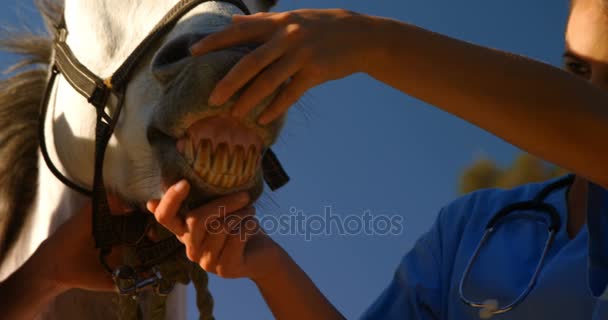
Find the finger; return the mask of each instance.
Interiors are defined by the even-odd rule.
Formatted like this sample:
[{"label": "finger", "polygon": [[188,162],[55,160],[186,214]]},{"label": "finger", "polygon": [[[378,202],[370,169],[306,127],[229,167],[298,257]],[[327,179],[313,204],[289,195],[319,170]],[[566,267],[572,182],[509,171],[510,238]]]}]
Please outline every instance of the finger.
[{"label": "finger", "polygon": [[132,207],[130,206],[116,195],[110,194],[107,199],[108,199],[108,203],[110,207],[111,212],[114,214],[123,214],[132,211]]},{"label": "finger", "polygon": [[297,74],[279,93],[272,102],[260,116],[258,119],[258,123],[262,125],[267,125],[279,117],[283,114],[302,97],[306,91],[314,85],[305,77]]},{"label": "finger", "polygon": [[146,203],[146,207],[149,212],[154,213],[157,209],[160,202],[160,200],[154,199],[155,200],[150,200]]},{"label": "finger", "polygon": [[246,21],[249,21],[262,18],[262,17],[266,17],[271,16],[276,14],[277,13],[263,12],[258,12],[253,14],[247,15],[236,14],[232,16],[232,23],[238,23]]},{"label": "finger", "polygon": [[249,196],[247,192],[240,192],[235,194],[229,195],[212,201],[202,206],[191,211],[187,215],[187,217],[192,216],[197,216],[202,223],[206,223],[212,219],[216,219],[223,218],[227,213],[231,213],[243,208],[249,203]]},{"label": "finger", "polygon": [[207,36],[190,47],[191,56],[199,56],[209,52],[246,43],[263,42],[270,38],[277,25],[272,21],[268,19],[257,19],[254,21],[249,21],[230,25],[225,29],[216,33]]},{"label": "finger", "polygon": [[224,228],[220,228],[223,230],[213,234],[208,234],[205,239],[201,245],[202,255],[199,262],[200,266],[206,271],[216,273],[216,268],[219,256],[221,255],[226,241],[228,236],[228,231]]},{"label": "finger", "polygon": [[158,222],[176,235],[181,236],[186,230],[184,222],[182,218],[178,216],[179,209],[183,200],[187,197],[190,187],[186,180],[182,180],[168,189],[164,196],[163,196],[154,213],[155,217]]},{"label": "finger", "polygon": [[186,254],[187,258],[193,262],[198,263],[203,255],[202,242],[196,242],[193,240],[192,233],[187,232],[177,238],[185,245],[186,249]]},{"label": "finger", "polygon": [[[188,230],[187,233],[189,235],[187,239],[184,239],[184,241],[189,241],[193,246],[200,247],[202,243],[205,239],[210,228],[206,224],[205,217],[197,215],[188,215],[185,220],[186,225]],[[192,260],[197,262],[200,258]]]},{"label": "finger", "polygon": [[225,227],[230,235],[238,235],[243,230],[246,223],[251,219],[255,219],[255,209],[252,207],[247,207],[232,213],[228,215],[224,218],[222,220],[225,225]]},{"label": "finger", "polygon": [[[255,207],[251,206],[249,206],[232,212],[228,214],[227,218],[234,216],[237,217],[239,222],[251,216],[255,216],[256,211]],[[230,220],[225,220],[228,221]],[[234,226],[229,226],[232,227]]]},{"label": "finger", "polygon": [[91,291],[112,292],[116,292],[116,287],[113,279],[106,269],[100,267],[100,268],[79,274],[80,279],[75,279],[74,283],[70,285],[71,287],[78,288]]},{"label": "finger", "polygon": [[301,68],[303,62],[298,55],[293,55],[284,57],[270,66],[258,76],[239,98],[233,108],[232,115],[239,117],[243,117],[252,109],[257,105],[265,98],[269,96],[275,91]]},{"label": "finger", "polygon": [[218,259],[216,270],[217,275],[224,278],[233,278],[239,275],[241,269],[244,261],[243,257],[246,244],[246,239],[240,236],[240,234],[230,234],[227,239],[224,247]]},{"label": "finger", "polygon": [[227,212],[228,213],[232,213],[247,205],[249,201],[248,193],[242,192],[218,199],[212,202],[191,211],[186,215],[185,222],[187,231],[190,235],[190,241],[195,245],[200,245],[205,239],[208,233],[216,233],[222,229],[225,222]]},{"label": "finger", "polygon": [[277,35],[270,40],[254,50],[241,59],[219,82],[211,94],[209,100],[209,105],[222,105],[240,89],[253,79],[258,73],[280,57],[286,50],[289,44],[283,40],[282,36]]}]

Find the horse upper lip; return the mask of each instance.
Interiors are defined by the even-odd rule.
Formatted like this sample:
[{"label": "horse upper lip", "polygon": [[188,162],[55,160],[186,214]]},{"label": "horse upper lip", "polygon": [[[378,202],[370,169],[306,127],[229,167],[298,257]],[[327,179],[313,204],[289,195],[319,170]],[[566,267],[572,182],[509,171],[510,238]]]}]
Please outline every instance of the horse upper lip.
[{"label": "horse upper lip", "polygon": [[207,34],[195,33],[190,33],[181,35],[173,40],[172,40],[158,51],[153,59],[152,68],[156,70],[161,69],[167,66],[171,65],[191,56],[190,49],[191,46],[202,39],[207,36]]}]

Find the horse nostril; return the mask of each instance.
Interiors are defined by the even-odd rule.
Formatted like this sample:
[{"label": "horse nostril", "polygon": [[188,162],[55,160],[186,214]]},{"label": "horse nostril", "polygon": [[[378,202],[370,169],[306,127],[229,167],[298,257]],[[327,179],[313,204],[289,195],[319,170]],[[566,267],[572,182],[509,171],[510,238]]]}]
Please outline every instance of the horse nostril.
[{"label": "horse nostril", "polygon": [[[193,62],[190,51],[190,47],[208,35],[209,34],[191,33],[189,34],[181,35],[165,44],[156,54],[153,59],[151,67],[153,75],[162,83],[169,83],[182,71],[188,66],[188,63],[181,63],[189,61]],[[246,44],[225,49],[233,54],[235,53],[242,56],[254,50],[259,45],[255,44]]]},{"label": "horse nostril", "polygon": [[187,34],[178,37],[163,47],[156,55],[152,63],[153,70],[163,69],[165,67],[179,62],[189,57],[190,57],[190,47],[197,42],[205,37],[207,34]]}]

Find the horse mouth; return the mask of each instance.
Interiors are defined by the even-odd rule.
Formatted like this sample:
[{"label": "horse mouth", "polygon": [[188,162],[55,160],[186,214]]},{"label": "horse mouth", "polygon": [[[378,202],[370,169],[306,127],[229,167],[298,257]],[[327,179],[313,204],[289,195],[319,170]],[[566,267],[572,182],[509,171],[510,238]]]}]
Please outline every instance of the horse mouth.
[{"label": "horse mouth", "polygon": [[252,130],[243,125],[236,119],[226,116],[215,116],[197,121],[189,127],[181,138],[177,139],[176,146],[178,152],[189,167],[199,184],[207,185],[216,188],[227,190],[245,188],[253,184],[260,169],[261,158],[264,150],[262,139]]}]

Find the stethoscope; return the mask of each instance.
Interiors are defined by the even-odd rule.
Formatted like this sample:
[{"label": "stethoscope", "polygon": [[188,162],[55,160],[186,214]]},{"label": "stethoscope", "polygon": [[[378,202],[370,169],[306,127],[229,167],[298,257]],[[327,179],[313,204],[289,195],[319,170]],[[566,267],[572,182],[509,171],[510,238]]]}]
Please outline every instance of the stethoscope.
[{"label": "stethoscope", "polygon": [[[557,209],[553,205],[543,202],[551,193],[572,184],[574,180],[574,175],[568,175],[568,176],[550,184],[543,188],[532,200],[513,203],[499,210],[491,219],[486,226],[484,234],[468,263],[459,284],[459,294],[461,301],[470,306],[476,308],[480,308],[480,316],[483,318],[489,318],[495,315],[505,313],[511,310],[523,301],[531,291],[535,285],[541,268],[556,234],[559,230],[561,225],[561,219]],[[481,302],[468,299],[464,293],[464,285],[470,273],[472,267],[479,254],[480,250],[493,233],[501,220],[510,214],[522,210],[532,210],[547,215],[549,219],[548,226],[548,236],[540,259],[537,265],[532,277],[527,286],[511,303],[501,306],[494,300],[489,300]]]}]

